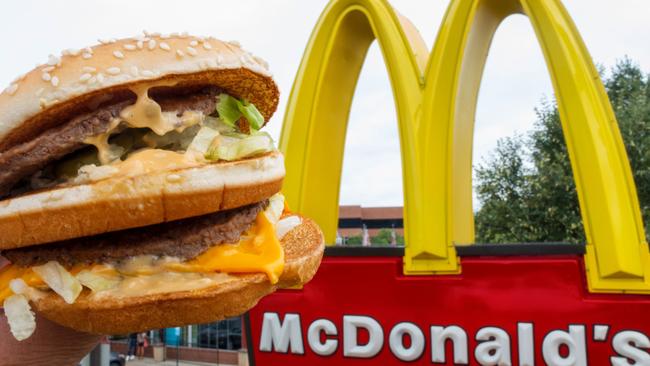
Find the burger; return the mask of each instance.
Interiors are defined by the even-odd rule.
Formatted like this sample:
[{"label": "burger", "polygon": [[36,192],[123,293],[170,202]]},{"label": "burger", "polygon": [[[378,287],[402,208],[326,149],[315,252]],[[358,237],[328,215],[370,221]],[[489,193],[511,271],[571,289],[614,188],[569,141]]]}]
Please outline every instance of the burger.
[{"label": "burger", "polygon": [[314,222],[290,211],[280,192],[285,171],[282,157],[268,133],[261,131],[278,106],[279,92],[263,60],[243,50],[238,43],[181,34],[146,33],[136,38],[102,41],[98,45],[78,50],[67,50],[12,82],[0,96],[0,254],[10,262],[0,269],[0,300],[15,339],[29,338],[36,326],[33,310],[59,324],[89,333],[114,334],[213,321],[241,314],[277,288],[299,286],[310,280],[319,266],[324,247],[322,232]]}]

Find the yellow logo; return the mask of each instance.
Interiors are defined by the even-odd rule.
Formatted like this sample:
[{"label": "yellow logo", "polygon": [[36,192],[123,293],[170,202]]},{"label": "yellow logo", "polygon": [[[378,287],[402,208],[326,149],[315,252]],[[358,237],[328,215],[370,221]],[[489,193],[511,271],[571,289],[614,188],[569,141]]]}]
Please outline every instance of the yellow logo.
[{"label": "yellow logo", "polygon": [[460,265],[454,245],[474,242],[471,170],[473,126],[478,91],[490,43],[497,28],[504,18],[515,13],[527,14],[540,43],[553,83],[577,188],[587,240],[586,266],[590,291],[598,292],[621,292],[650,293],[650,259],[633,179],[614,115],[595,67],[571,19],[559,0],[452,0],[440,28],[433,50],[430,54],[414,26],[394,11],[386,0],[332,0],[322,14],[313,32],[296,77],[286,112],[280,146],[286,157],[287,175],[284,192],[292,207],[316,219],[323,228],[328,242],[333,242],[337,226],[338,200],[347,119],[356,82],[368,48],[374,39],[378,40],[391,81],[398,119],[403,171],[405,240],[404,272],[408,274],[460,273]]}]

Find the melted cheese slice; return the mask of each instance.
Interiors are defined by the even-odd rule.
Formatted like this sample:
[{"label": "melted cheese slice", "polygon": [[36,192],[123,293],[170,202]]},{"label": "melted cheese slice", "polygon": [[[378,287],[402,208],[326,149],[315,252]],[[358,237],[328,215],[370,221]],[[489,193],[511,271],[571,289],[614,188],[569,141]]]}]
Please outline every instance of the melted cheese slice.
[{"label": "melted cheese slice", "polygon": [[268,276],[271,283],[276,284],[284,268],[284,252],[276,235],[275,227],[264,212],[260,212],[257,217],[255,223],[248,232],[244,233],[242,239],[236,244],[224,244],[215,246],[194,259],[184,263],[167,263],[167,267],[175,271],[194,272],[208,272],[247,273],[263,272]]},{"label": "melted cheese slice", "polygon": [[[197,257],[187,262],[172,262],[163,264],[166,270],[172,272],[213,273],[217,272],[226,273],[265,273],[272,284],[276,284],[284,268],[284,251],[276,235],[274,224],[270,221],[264,212],[260,212],[251,228],[243,235],[241,241],[235,244],[224,244],[215,246]],[[31,268],[26,268],[13,265],[9,265],[0,271],[0,302],[13,294],[8,284],[12,279],[21,278],[31,287],[41,287],[46,285]],[[103,266],[77,265],[67,270],[74,275],[84,269],[95,270],[104,270]],[[113,269],[106,267],[106,274],[116,273]],[[177,291],[187,290],[181,285],[173,289]],[[113,296],[120,296],[119,292],[113,291]]]}]

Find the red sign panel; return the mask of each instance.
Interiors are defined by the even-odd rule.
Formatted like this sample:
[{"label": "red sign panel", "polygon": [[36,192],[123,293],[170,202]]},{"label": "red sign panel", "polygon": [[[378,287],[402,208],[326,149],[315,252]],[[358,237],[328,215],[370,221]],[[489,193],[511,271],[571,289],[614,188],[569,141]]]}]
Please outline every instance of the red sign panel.
[{"label": "red sign panel", "polygon": [[317,275],[303,290],[283,290],[264,298],[250,313],[251,350],[256,365],[317,365],[362,364],[385,365],[405,363],[495,365],[650,365],[650,296],[590,294],[586,291],[584,267],[581,255],[559,255],[555,256],[486,256],[461,258],[462,274],[450,276],[403,276],[401,257],[325,257]]}]

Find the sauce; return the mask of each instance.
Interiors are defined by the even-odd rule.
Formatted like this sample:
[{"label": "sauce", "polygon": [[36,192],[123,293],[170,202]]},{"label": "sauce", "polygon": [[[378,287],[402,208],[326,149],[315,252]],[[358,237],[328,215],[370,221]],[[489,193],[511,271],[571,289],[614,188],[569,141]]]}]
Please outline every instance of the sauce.
[{"label": "sauce", "polygon": [[157,134],[161,136],[167,133],[175,130],[181,132],[188,127],[200,123],[203,118],[203,113],[192,111],[186,111],[179,117],[176,111],[168,112],[163,112],[161,106],[155,101],[148,96],[149,89],[156,86],[167,86],[174,85],[176,82],[161,82],[154,85],[140,85],[132,86],[131,89],[136,95],[137,99],[135,104],[128,106],[121,111],[120,116],[129,126],[137,128],[149,128]]},{"label": "sauce", "polygon": [[134,176],[143,174],[187,168],[199,165],[193,158],[182,153],[159,149],[144,149],[131,154],[126,160],[113,163],[110,165],[118,170],[114,175],[123,176]]},{"label": "sauce", "polygon": [[93,145],[97,148],[99,161],[104,165],[108,164],[115,160],[119,159],[124,150],[118,146],[110,145],[108,143],[108,139],[111,133],[120,123],[120,119],[113,118],[110,123],[109,128],[106,132],[98,135],[89,137],[84,140],[84,143],[88,144]]},{"label": "sauce", "polygon": [[131,154],[126,160],[122,161],[118,160],[108,165],[97,166],[93,165],[86,165],[79,169],[80,174],[79,177],[75,178],[78,183],[93,181],[116,177],[131,177],[151,173],[168,171],[192,167],[200,165],[192,155],[180,153],[172,151],[159,149],[144,149]]},{"label": "sauce", "polygon": [[108,297],[125,298],[177,292],[199,290],[214,286],[235,280],[236,278],[224,273],[193,273],[171,272],[161,272],[150,275],[131,277],[125,278],[117,287],[107,290],[95,293],[94,296],[99,297]]}]

